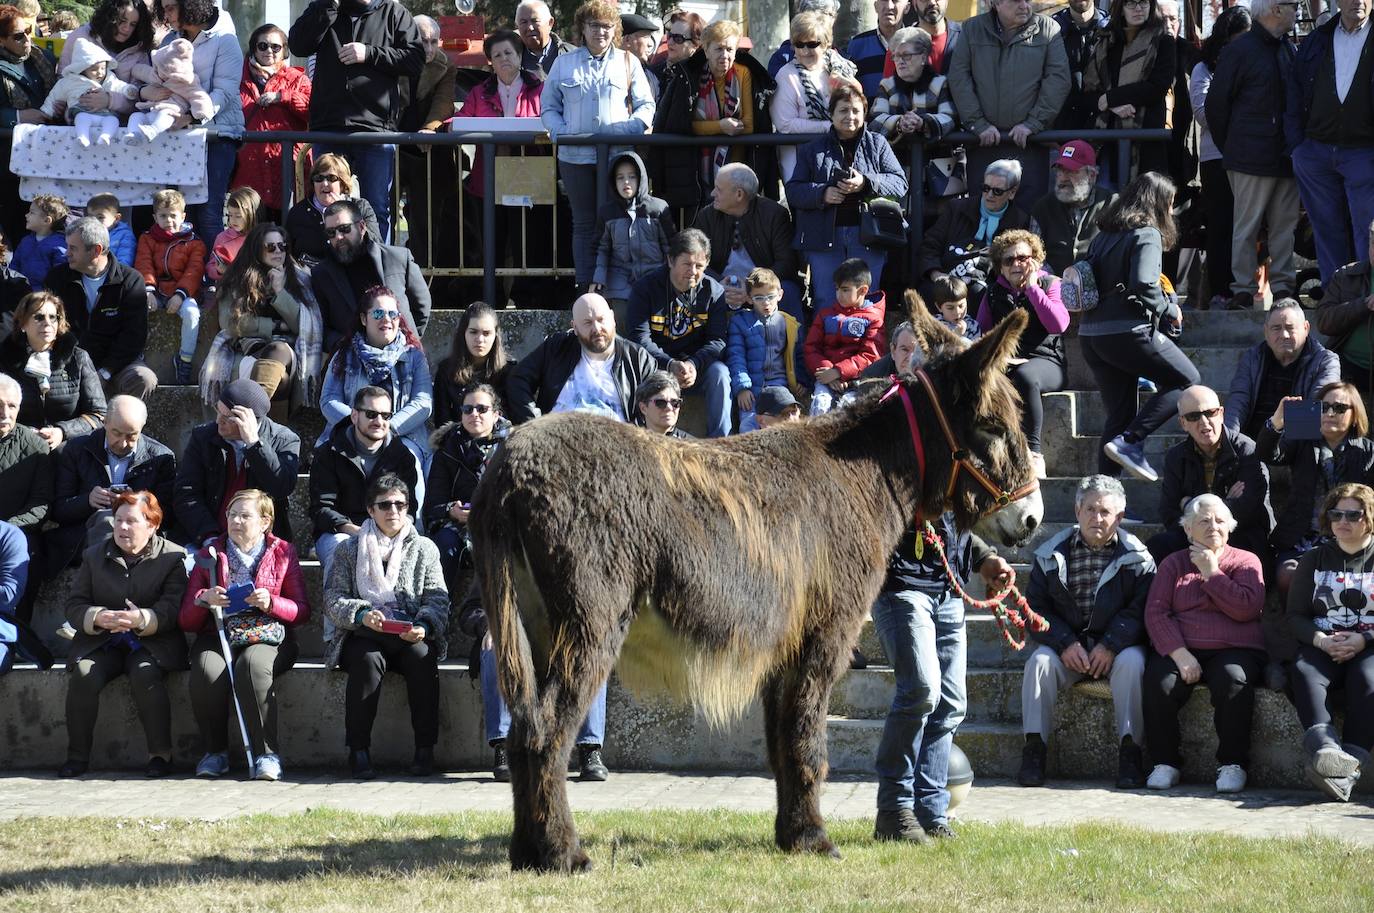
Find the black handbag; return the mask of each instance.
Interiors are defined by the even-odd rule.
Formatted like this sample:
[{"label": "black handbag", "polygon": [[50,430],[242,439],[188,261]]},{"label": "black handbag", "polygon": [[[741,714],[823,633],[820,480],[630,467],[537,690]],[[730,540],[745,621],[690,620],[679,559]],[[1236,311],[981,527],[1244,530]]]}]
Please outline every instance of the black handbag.
[{"label": "black handbag", "polygon": [[878,197],[860,205],[860,242],[867,247],[886,249],[904,248],[908,242],[908,224],[899,204],[889,199]]}]

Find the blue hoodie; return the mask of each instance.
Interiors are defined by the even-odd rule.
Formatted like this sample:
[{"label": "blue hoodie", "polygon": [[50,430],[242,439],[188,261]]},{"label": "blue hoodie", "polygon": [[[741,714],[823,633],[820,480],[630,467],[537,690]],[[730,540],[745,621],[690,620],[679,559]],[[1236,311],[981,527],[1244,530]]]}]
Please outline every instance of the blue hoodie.
[{"label": "blue hoodie", "polygon": [[109,228],[110,242],[110,252],[118,262],[129,267],[133,267],[136,253],[136,238],[130,226],[120,219]]},{"label": "blue hoodie", "polygon": [[31,233],[22,238],[12,257],[11,268],[25,276],[29,281],[33,291],[42,291],[49,269],[67,263],[67,251],[64,234],[59,230],[41,239]]}]

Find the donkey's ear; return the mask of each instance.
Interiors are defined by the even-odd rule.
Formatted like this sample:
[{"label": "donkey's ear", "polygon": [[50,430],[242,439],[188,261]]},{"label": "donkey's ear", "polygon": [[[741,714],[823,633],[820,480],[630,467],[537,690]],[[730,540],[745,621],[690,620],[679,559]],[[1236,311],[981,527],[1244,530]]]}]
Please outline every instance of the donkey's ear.
[{"label": "donkey's ear", "polygon": [[956,352],[963,344],[963,339],[935,319],[921,295],[915,289],[908,289],[903,296],[907,319],[911,322],[915,335],[924,355],[924,360],[928,361],[943,348],[950,347]]},{"label": "donkey's ear", "polygon": [[1011,312],[990,331],[973,344],[958,359],[959,375],[966,388],[979,397],[977,409],[979,413],[984,411],[981,396],[987,393],[987,386],[982,382],[985,377],[995,374],[1000,375],[1005,372],[1008,361],[1017,351],[1022,333],[1028,322],[1028,314],[1023,310],[1018,309]]}]

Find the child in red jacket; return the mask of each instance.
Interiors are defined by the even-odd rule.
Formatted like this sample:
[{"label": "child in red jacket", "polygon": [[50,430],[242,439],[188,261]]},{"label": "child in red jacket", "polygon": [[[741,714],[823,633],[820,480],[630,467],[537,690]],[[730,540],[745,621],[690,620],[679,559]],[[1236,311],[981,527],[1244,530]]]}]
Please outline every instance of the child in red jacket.
[{"label": "child in red jacket", "polygon": [[169,314],[179,314],[182,322],[180,353],[172,359],[177,384],[190,384],[192,377],[192,362],[198,340],[200,309],[195,297],[199,292],[204,276],[206,250],[204,242],[197,238],[192,227],[185,223],[186,205],[183,195],[175,190],[166,189],[153,194],[155,226],[139,238],[134,266],[144,277],[150,310],[166,309]]},{"label": "child in red jacket", "polygon": [[806,370],[814,376],[815,382],[812,394],[810,414],[814,416],[830,411],[835,404],[835,394],[842,394],[840,405],[857,395],[851,388],[864,370],[884,354],[883,326],[885,315],[885,296],[880,292],[871,301],[868,296],[873,274],[863,259],[852,258],[842,262],[834,272],[835,298],[832,305],[817,312],[804,344],[803,357]]}]

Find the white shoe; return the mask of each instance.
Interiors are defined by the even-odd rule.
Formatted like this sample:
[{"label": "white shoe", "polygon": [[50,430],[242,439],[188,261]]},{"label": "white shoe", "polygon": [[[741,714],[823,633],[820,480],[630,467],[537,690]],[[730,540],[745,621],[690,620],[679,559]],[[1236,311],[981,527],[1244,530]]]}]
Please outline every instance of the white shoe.
[{"label": "white shoe", "polygon": [[1176,786],[1180,780],[1180,772],[1178,768],[1163,764],[1158,764],[1152,770],[1146,782],[1147,788],[1154,790],[1167,790]]},{"label": "white shoe", "polygon": [[1043,480],[1047,479],[1046,466],[1043,454],[1031,451],[1028,455],[1037,480]]},{"label": "white shoe", "polygon": [[1240,793],[1244,788],[1247,781],[1247,773],[1241,766],[1233,764],[1220,766],[1217,773],[1216,787],[1217,793]]}]

